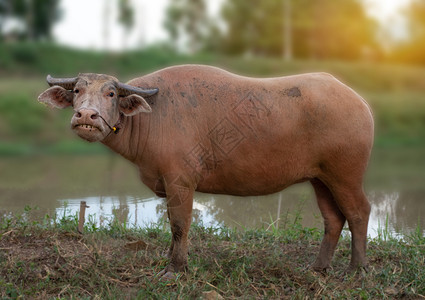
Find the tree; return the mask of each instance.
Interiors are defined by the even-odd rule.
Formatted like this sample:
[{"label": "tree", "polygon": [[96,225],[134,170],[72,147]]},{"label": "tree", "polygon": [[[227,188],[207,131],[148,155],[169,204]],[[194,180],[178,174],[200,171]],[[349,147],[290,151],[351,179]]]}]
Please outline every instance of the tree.
[{"label": "tree", "polygon": [[316,0],[312,12],[312,18],[314,22],[314,26],[309,30],[310,50],[310,55],[316,58],[328,58],[357,59],[361,57],[366,50],[378,47],[376,40],[377,25],[376,21],[368,17],[362,4],[359,0],[331,1],[333,0]]},{"label": "tree", "polygon": [[[51,30],[55,22],[59,20],[60,16],[60,13],[58,8],[59,0],[33,0],[31,1],[27,1],[28,3],[32,2],[32,6],[28,7],[33,11],[32,23],[33,37],[36,41],[44,38],[49,40],[51,37]],[[29,23],[28,26],[32,26]]]},{"label": "tree", "polygon": [[227,33],[223,42],[224,51],[231,54],[237,54],[246,53],[254,55],[278,55],[282,53],[283,35],[283,26],[282,5],[280,1],[272,0],[256,1],[258,0],[228,0],[222,8],[222,15],[227,27]]},{"label": "tree", "polygon": [[283,8],[284,30],[284,41],[283,45],[284,49],[283,53],[284,57],[285,60],[288,61],[292,60],[293,53],[292,38],[292,26],[291,5],[291,0],[283,0]]},{"label": "tree", "polygon": [[176,48],[178,47],[178,42],[180,33],[179,24],[181,23],[182,15],[182,10],[179,5],[176,1],[172,1],[170,5],[167,7],[166,12],[166,18],[164,22],[164,28],[167,30],[171,40],[173,47]]},{"label": "tree", "polygon": [[4,0],[0,0],[0,41],[2,40],[3,36],[3,26],[5,19],[5,18],[8,14],[9,9],[9,5],[8,1]]},{"label": "tree", "polygon": [[134,12],[130,4],[129,0],[119,0],[118,5],[119,10],[118,21],[121,23],[125,30],[125,32],[123,36],[123,45],[125,49],[127,42],[127,40],[128,36],[131,30],[134,25]]},{"label": "tree", "polygon": [[412,63],[418,63],[425,64],[425,3],[420,0],[412,0],[409,6],[404,11],[404,16],[408,23],[408,33],[407,40],[403,42],[396,46],[393,52],[393,58],[398,61]]},{"label": "tree", "polygon": [[409,21],[409,30],[411,34],[414,41],[418,41],[425,42],[423,39],[425,36],[425,2],[418,0],[412,0],[410,6],[406,12],[406,16]]},{"label": "tree", "polygon": [[51,29],[54,23],[59,19],[60,15],[58,7],[59,0],[0,0],[0,15],[1,19],[12,17],[19,19],[25,24],[25,38],[29,40],[34,40],[51,39]]},{"label": "tree", "polygon": [[180,46],[188,49],[192,53],[199,51],[202,47],[209,28],[209,23],[207,14],[206,5],[204,0],[171,0],[170,4],[167,8],[166,13],[166,19],[164,23],[164,27],[168,31],[174,47],[178,48],[183,40],[187,42]]},{"label": "tree", "polygon": [[[366,15],[365,10],[360,0],[346,0],[342,1],[326,0],[265,0],[261,1],[253,0],[228,0],[223,7],[222,15],[227,27],[227,33],[223,43],[225,52],[236,54],[249,53],[257,55],[271,56],[281,55],[285,47],[292,49],[293,55],[300,58],[329,58],[352,59],[360,58],[367,47],[374,49],[378,47],[375,38],[376,23]],[[293,38],[286,38],[290,33]],[[291,9],[288,13],[289,4]]]}]

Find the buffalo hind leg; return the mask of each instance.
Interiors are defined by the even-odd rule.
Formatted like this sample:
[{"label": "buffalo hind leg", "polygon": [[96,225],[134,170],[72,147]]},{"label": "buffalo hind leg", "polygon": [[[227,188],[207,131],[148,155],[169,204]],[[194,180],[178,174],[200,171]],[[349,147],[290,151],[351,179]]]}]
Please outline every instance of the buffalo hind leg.
[{"label": "buffalo hind leg", "polygon": [[343,215],[335,201],[330,189],[318,179],[311,180],[316,196],[318,205],[324,220],[325,233],[321,244],[318,256],[312,267],[314,270],[322,272],[329,268],[330,264],[343,227],[346,220],[345,216]]},{"label": "buffalo hind leg", "polygon": [[367,265],[366,253],[367,235],[367,230],[370,212],[371,207],[366,197],[360,184],[355,185],[347,183],[343,185],[341,183],[331,187],[331,189],[339,208],[347,220],[352,237],[351,244],[352,255],[350,265],[347,272],[355,271],[360,268],[366,269]]},{"label": "buffalo hind leg", "polygon": [[346,214],[349,226],[352,236],[352,253],[350,265],[348,272],[354,271],[360,268],[366,269],[367,265],[366,253],[367,241],[367,231],[370,212],[371,209],[368,200],[361,189],[357,194],[356,198],[359,202],[357,207]]}]

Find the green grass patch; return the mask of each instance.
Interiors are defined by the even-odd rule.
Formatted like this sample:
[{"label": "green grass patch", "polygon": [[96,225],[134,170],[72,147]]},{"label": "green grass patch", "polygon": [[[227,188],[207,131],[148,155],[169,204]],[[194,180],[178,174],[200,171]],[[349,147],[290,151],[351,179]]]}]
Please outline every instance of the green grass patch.
[{"label": "green grass patch", "polygon": [[65,298],[110,299],[125,297],[129,299],[199,298],[209,294],[226,298],[288,298],[292,299],[307,298],[363,298],[405,298],[409,299],[425,297],[425,239],[422,231],[396,239],[390,233],[369,241],[368,256],[370,263],[368,272],[349,275],[343,273],[349,262],[350,250],[349,235],[341,238],[333,263],[333,269],[324,275],[312,271],[309,267],[318,251],[322,232],[316,229],[304,228],[297,222],[290,222],[280,229],[268,227],[260,230],[238,230],[227,228],[210,228],[195,224],[191,226],[190,237],[189,270],[170,282],[159,282],[155,275],[165,267],[168,261],[164,255],[171,241],[171,236],[166,223],[154,224],[144,228],[134,228],[112,221],[107,226],[99,227],[88,218],[83,235],[76,233],[78,219],[77,215],[47,216],[42,220],[30,221],[31,209],[27,207],[25,212],[18,216],[1,216],[0,228],[0,297],[16,299],[21,297],[34,299]]}]

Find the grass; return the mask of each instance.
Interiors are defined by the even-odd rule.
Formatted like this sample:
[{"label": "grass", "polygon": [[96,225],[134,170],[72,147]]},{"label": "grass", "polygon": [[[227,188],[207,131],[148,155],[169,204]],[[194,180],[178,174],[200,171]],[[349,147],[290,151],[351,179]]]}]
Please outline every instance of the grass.
[{"label": "grass", "polygon": [[369,241],[368,254],[370,263],[369,272],[350,275],[344,274],[350,255],[350,243],[348,234],[341,238],[333,262],[333,268],[326,275],[313,272],[309,267],[318,251],[322,233],[319,229],[303,228],[296,219],[288,221],[281,230],[273,226],[259,230],[238,230],[227,228],[208,228],[198,224],[192,225],[190,235],[189,271],[170,282],[159,282],[155,276],[168,262],[164,254],[171,241],[171,235],[166,224],[156,224],[143,228],[134,228],[111,221],[108,226],[99,227],[88,218],[84,234],[78,234],[76,230],[78,219],[75,215],[47,216],[42,220],[30,221],[31,209],[27,208],[23,215],[3,217],[0,224],[0,297],[8,299],[26,298],[45,299],[81,298],[88,299],[167,299],[171,298],[188,299],[200,298],[209,293],[213,296],[220,295],[226,299],[265,299],[345,298],[378,299],[401,298],[416,299],[425,297],[425,239],[421,230],[414,234],[396,238],[387,231],[384,238],[379,237]]}]

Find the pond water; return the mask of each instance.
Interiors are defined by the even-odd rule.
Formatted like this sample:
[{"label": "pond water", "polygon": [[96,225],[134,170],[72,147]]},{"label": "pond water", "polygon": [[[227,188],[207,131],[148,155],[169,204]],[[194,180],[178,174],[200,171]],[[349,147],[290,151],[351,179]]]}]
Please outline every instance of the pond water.
[{"label": "pond water", "polygon": [[[89,207],[86,211],[86,219],[90,218],[98,224],[106,225],[114,219],[132,226],[144,226],[166,219],[166,208],[165,201],[157,197],[139,181],[138,173],[135,167],[117,155],[112,153],[103,155],[77,156],[47,156],[0,158],[0,212],[4,214],[13,213],[22,213],[25,206],[36,207],[32,214],[39,218],[49,215],[74,214],[79,211],[80,201],[86,201]],[[395,234],[411,232],[418,229],[425,230],[425,148],[420,148],[393,150],[375,149],[365,182],[365,189],[372,206],[369,230],[370,237],[377,236],[379,230],[385,227]],[[303,183],[291,187],[280,193],[257,197],[240,197],[195,193],[194,202],[194,220],[208,226],[217,226],[224,225],[232,227],[249,228],[267,227],[271,225],[282,227],[300,217],[304,226],[322,228],[322,219],[315,200],[314,192],[309,183]]]}]

